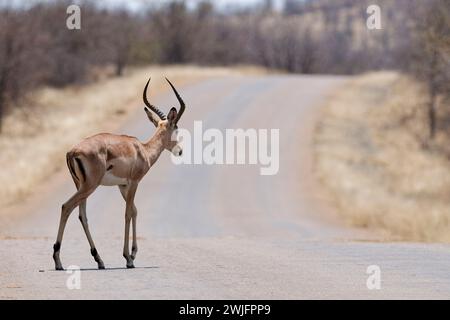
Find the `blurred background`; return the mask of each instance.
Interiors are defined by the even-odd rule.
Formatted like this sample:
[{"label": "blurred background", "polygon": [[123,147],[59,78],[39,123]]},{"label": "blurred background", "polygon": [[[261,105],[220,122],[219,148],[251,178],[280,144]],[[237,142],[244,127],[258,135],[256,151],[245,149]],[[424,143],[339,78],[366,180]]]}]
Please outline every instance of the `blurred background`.
[{"label": "blurred background", "polygon": [[325,0],[195,1],[76,1],[82,9],[82,29],[75,32],[65,28],[66,10],[72,1],[0,1],[1,43],[0,103],[2,114],[8,111],[7,106],[21,98],[27,91],[38,86],[48,85],[56,87],[93,81],[104,68],[110,67],[112,75],[122,76],[126,67],[153,64],[187,64],[228,66],[239,64],[249,64],[292,73],[316,74],[355,74],[371,70],[392,69],[418,73],[430,83],[432,93],[443,91],[448,79],[442,53],[448,49],[448,2],[441,0],[410,0],[376,1],[382,10],[382,30],[368,30],[366,26],[367,8],[373,1],[342,0],[330,1]]},{"label": "blurred background", "polygon": [[[324,103],[322,117],[317,124],[314,141],[317,175],[330,194],[333,203],[347,220],[358,226],[380,228],[402,238],[418,240],[449,240],[450,212],[450,180],[448,160],[450,153],[449,125],[450,67],[450,2],[446,0],[259,0],[249,1],[22,1],[0,1],[0,168],[0,205],[4,206],[18,201],[31,192],[36,183],[63,166],[65,150],[86,135],[108,129],[139,106],[142,87],[150,73],[155,77],[155,91],[163,90],[160,79],[164,73],[181,84],[231,73],[246,74],[278,73],[351,75],[345,85]],[[74,3],[81,7],[81,30],[70,30],[66,27],[67,7]],[[369,30],[366,25],[367,9],[373,3],[381,8],[381,30]]]}]

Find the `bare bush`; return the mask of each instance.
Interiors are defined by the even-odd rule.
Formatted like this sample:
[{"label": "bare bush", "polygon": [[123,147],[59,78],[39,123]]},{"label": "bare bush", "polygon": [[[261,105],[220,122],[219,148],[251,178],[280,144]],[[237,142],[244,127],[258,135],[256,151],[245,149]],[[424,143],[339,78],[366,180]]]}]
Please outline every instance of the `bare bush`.
[{"label": "bare bush", "polygon": [[254,64],[295,73],[314,73],[353,74],[376,69],[403,69],[414,72],[430,85],[430,111],[435,108],[437,97],[447,90],[443,85],[448,84],[448,35],[448,0],[433,0],[425,2],[418,0],[380,0],[385,27],[382,31],[369,32],[365,25],[369,0],[320,0],[312,1],[286,0],[284,10],[280,12],[274,10],[273,1],[264,0],[250,9],[218,10],[212,1],[202,0],[191,6],[182,0],[164,2],[150,7],[143,6],[140,12],[130,11],[123,8],[105,9],[92,0],[80,1],[82,8],[82,30],[69,30],[65,27],[66,11],[69,2],[64,1],[39,3],[22,7],[0,6],[0,119],[6,105],[18,99],[29,89],[38,85],[52,85],[58,87],[89,81],[92,70],[107,66],[114,66],[116,76],[121,76],[128,65],[147,64],[151,63],[215,65]]},{"label": "bare bush", "polygon": [[437,121],[436,117],[438,105],[438,99],[440,95],[444,96],[448,99],[450,96],[450,2],[443,0],[432,0],[419,10],[419,18],[415,27],[413,53],[411,70],[421,79],[427,84],[429,98],[427,103],[429,124],[429,138],[434,138],[437,129]]}]

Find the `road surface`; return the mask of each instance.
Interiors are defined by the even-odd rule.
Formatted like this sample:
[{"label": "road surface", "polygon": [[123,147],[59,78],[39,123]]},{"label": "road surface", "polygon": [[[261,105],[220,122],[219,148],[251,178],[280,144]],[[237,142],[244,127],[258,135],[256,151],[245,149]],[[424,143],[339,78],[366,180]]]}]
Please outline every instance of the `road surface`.
[{"label": "road surface", "polygon": [[[372,235],[343,227],[327,210],[324,199],[312,176],[312,160],[310,151],[311,133],[319,102],[334,88],[342,83],[343,78],[323,76],[226,76],[179,88],[188,106],[180,125],[192,130],[194,120],[202,120],[204,128],[280,128],[280,169],[276,176],[260,176],[258,165],[237,165],[219,166],[193,165],[175,166],[166,152],[142,182],[137,193],[139,250],[134,269],[127,270],[122,256],[124,215],[124,203],[116,187],[101,187],[88,200],[88,220],[97,248],[107,268],[104,272],[97,270],[76,211],[72,213],[66,228],[61,254],[63,265],[81,267],[80,289],[69,290],[66,284],[69,274],[63,271],[55,272],[51,256],[59,219],[61,205],[75,190],[67,170],[59,173],[38,190],[38,194],[17,208],[2,209],[0,231],[0,298],[113,299],[143,298],[148,299],[250,299],[395,298],[450,298],[450,246],[408,243],[385,243],[373,240]],[[145,139],[155,130],[140,110],[116,133],[126,133]],[[368,290],[366,269],[372,265],[380,267],[381,286],[379,290]],[[168,107],[176,104],[175,98],[168,94],[152,100],[158,105]]]}]

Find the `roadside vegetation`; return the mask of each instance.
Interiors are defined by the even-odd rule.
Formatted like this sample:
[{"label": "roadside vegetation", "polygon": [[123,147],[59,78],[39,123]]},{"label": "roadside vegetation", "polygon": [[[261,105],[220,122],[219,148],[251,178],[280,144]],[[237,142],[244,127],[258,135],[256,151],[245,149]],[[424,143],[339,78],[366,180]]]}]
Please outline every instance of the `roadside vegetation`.
[{"label": "roadside vegetation", "polygon": [[[21,6],[10,1],[0,0],[0,131],[2,118],[12,110],[18,101],[26,99],[29,91],[44,86],[63,88],[68,85],[92,83],[98,80],[96,71],[112,65],[112,74],[121,77],[129,66],[139,67],[154,64],[193,64],[207,66],[257,65],[265,68],[305,74],[353,74],[382,69],[410,69],[411,65],[422,66],[432,71],[439,69],[441,64],[434,53],[436,46],[426,47],[417,44],[424,39],[432,39],[441,34],[446,25],[431,24],[437,28],[429,28],[428,20],[422,18],[428,12],[446,12],[440,8],[447,5],[445,0],[380,0],[376,2],[382,7],[383,30],[368,30],[366,26],[367,8],[373,2],[369,0],[283,0],[281,8],[277,8],[273,0],[261,0],[253,5],[221,8],[213,1],[203,0],[194,2],[181,0],[141,2],[139,10],[126,10],[127,6],[107,6],[108,2],[85,0],[77,2],[81,9],[81,30],[70,30],[66,27],[67,7],[73,2],[64,0],[54,1],[34,1]],[[422,68],[419,72],[426,81],[433,82],[434,78],[427,76]],[[415,29],[424,31],[419,34]]]},{"label": "roadside vegetation", "polygon": [[450,5],[448,1],[435,0],[414,9],[416,20],[410,23],[411,46],[404,56],[405,68],[395,72],[370,73],[351,80],[331,97],[324,106],[323,116],[316,129],[315,140],[316,171],[323,184],[329,191],[334,202],[342,216],[353,225],[387,231],[388,238],[423,241],[450,241],[450,21]]},{"label": "roadside vegetation", "polygon": [[411,77],[394,72],[380,72],[363,75],[351,80],[331,96],[323,107],[321,119],[316,128],[314,140],[315,172],[328,192],[331,201],[339,213],[349,224],[359,227],[374,229],[384,232],[386,239],[422,241],[450,241],[450,133],[447,129],[450,117],[450,105],[441,98],[436,116],[438,120],[436,125],[438,129],[433,140],[429,139],[429,115],[426,107],[428,103],[427,86]]}]

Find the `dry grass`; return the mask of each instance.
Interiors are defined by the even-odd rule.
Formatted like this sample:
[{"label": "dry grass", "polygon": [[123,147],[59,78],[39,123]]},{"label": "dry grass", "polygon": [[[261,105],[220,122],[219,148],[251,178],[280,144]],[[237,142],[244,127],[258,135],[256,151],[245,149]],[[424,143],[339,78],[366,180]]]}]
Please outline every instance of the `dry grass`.
[{"label": "dry grass", "polygon": [[179,85],[209,77],[222,76],[230,74],[251,73],[255,74],[265,72],[261,69],[243,66],[231,69],[219,68],[202,68],[191,66],[158,67],[154,66],[127,71],[125,77],[117,78],[102,78],[94,84],[63,89],[44,88],[30,94],[27,106],[13,108],[14,112],[4,119],[3,132],[0,136],[0,207],[16,202],[30,193],[34,186],[59,169],[65,164],[65,151],[84,137],[98,132],[112,129],[124,120],[128,114],[135,111],[142,104],[141,99],[142,89],[150,74],[152,78],[152,91],[160,93],[168,89],[162,78],[166,76]]},{"label": "dry grass", "polygon": [[[448,159],[450,143],[449,134],[442,127],[434,142],[425,144],[428,130],[425,110],[426,96],[422,87],[412,79],[390,72],[380,72],[365,75],[350,81],[342,88],[330,97],[323,109],[323,115],[315,133],[315,146],[316,174],[329,192],[341,215],[352,225],[380,230],[390,239],[421,241],[450,241],[450,163]],[[440,119],[448,119],[444,112],[448,107],[441,105]],[[441,126],[445,128],[445,122],[441,120]]]}]

